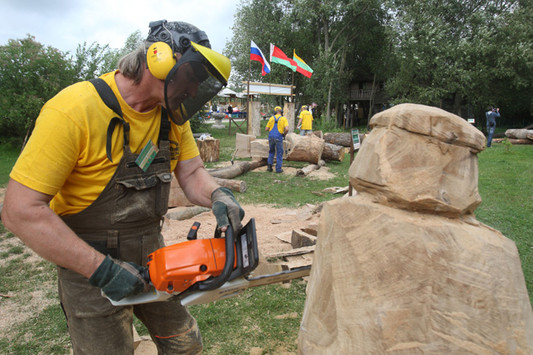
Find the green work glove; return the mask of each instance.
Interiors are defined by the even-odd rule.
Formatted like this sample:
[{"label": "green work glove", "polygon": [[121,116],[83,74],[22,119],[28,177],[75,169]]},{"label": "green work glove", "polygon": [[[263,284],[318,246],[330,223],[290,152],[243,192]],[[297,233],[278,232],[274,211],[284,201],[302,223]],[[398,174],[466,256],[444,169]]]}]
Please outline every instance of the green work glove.
[{"label": "green work glove", "polygon": [[146,273],[147,269],[131,262],[125,262],[118,260],[112,258],[108,255],[89,279],[89,283],[102,289],[106,296],[115,301],[118,301],[127,296],[136,294],[144,291],[148,291],[149,285],[142,275]]},{"label": "green work glove", "polygon": [[242,227],[241,221],[245,214],[244,210],[236,200],[231,190],[225,187],[220,187],[211,193],[212,207],[212,211],[216,218],[218,227],[223,227],[227,226],[231,223],[234,233],[237,234]]}]

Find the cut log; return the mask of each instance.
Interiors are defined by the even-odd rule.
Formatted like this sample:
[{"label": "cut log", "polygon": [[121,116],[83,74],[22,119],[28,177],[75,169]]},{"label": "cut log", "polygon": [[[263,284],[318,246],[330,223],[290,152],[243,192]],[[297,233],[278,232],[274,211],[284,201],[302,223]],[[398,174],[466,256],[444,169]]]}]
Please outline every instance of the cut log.
[{"label": "cut log", "polygon": [[349,190],[349,186],[344,186],[346,187],[331,187],[323,189],[321,192],[326,193],[338,194],[343,193],[343,194],[348,192]]},{"label": "cut log", "polygon": [[[250,142],[250,147],[252,159],[264,159],[268,158],[269,152],[269,144],[267,139],[256,139]],[[287,153],[289,146],[288,142],[284,140],[283,143],[284,152],[283,153],[283,159],[287,159]]]},{"label": "cut log", "polygon": [[211,137],[203,140],[197,139],[196,142],[203,162],[215,162],[219,160],[219,153],[220,141]]},{"label": "cut log", "polygon": [[325,143],[324,149],[322,153],[322,157],[320,157],[324,160],[337,161],[342,162],[345,155],[345,147],[343,146],[329,143]]},{"label": "cut log", "polygon": [[207,207],[197,206],[192,206],[190,207],[178,207],[169,209],[165,217],[169,219],[176,220],[186,220],[192,218],[197,215],[211,210]]},{"label": "cut log", "polygon": [[240,161],[234,162],[234,164],[230,166],[218,169],[207,170],[211,176],[219,178],[230,179],[241,175],[249,171],[266,165],[266,159],[259,160],[245,161]]},{"label": "cut log", "polygon": [[297,229],[292,231],[291,239],[291,243],[292,247],[296,249],[297,248],[306,247],[315,245],[317,240],[317,237],[307,233],[302,230]]},{"label": "cut log", "polygon": [[286,136],[286,140],[289,145],[286,159],[289,161],[301,161],[308,162],[316,164],[320,161],[324,147],[325,141],[313,135],[301,136],[291,133]]},{"label": "cut log", "polygon": [[345,147],[350,147],[352,143],[352,138],[350,133],[325,133],[324,135],[324,139],[326,143],[327,143],[344,146]]},{"label": "cut log", "polygon": [[521,129],[507,129],[505,133],[505,136],[512,139],[528,139],[528,135],[533,135],[533,130]]},{"label": "cut log", "polygon": [[509,139],[509,142],[514,145],[531,145],[533,144],[533,140],[529,139]]},{"label": "cut log", "polygon": [[171,182],[170,189],[168,205],[169,208],[184,206],[193,206],[194,204],[188,200],[180,186],[176,178],[173,174],[173,178]]},{"label": "cut log", "polygon": [[214,177],[215,180],[220,186],[230,188],[231,190],[243,193],[247,191],[247,185],[244,181],[240,180],[226,179]]},{"label": "cut log", "polygon": [[313,171],[320,169],[321,167],[325,165],[325,161],[321,160],[317,163],[319,164],[311,164],[301,169],[298,169],[296,173],[297,176],[302,176],[300,177],[306,176]]},{"label": "cut log", "polygon": [[508,142],[514,145],[529,145],[533,144],[533,140],[529,139],[523,139],[505,138],[497,138],[493,139],[494,144],[495,143],[501,143],[505,141],[506,140],[508,140]]},{"label": "cut log", "polygon": [[319,138],[323,139],[324,134],[323,133],[322,131],[312,131],[312,134],[318,137]]}]

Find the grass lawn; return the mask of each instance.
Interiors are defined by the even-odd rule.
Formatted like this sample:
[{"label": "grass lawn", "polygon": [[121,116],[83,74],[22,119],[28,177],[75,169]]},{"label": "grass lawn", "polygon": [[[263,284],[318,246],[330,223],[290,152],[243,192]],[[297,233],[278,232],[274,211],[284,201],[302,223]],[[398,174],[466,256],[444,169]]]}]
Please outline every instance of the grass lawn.
[{"label": "grass lawn", "polygon": [[[191,312],[197,319],[203,334],[206,354],[249,354],[253,347],[261,348],[263,353],[297,352],[296,341],[305,300],[305,284],[301,281],[294,281],[289,285],[273,285],[252,289],[237,297],[209,304],[190,307]],[[508,146],[496,143],[492,147],[479,154],[479,189],[483,202],[476,211],[477,218],[484,223],[499,230],[507,237],[515,241],[518,248],[530,297],[533,293],[533,245],[530,220],[533,215],[533,146]],[[347,186],[348,180],[349,156],[341,163],[328,162],[327,166],[338,176],[330,181],[317,181],[287,176],[276,177],[283,183],[273,184],[271,174],[249,173],[239,177],[248,184],[248,192],[236,196],[243,203],[264,203],[287,207],[297,207],[307,203],[315,204],[333,198],[330,196],[318,196],[310,192],[333,186]],[[0,334],[0,354],[63,354],[68,352],[68,337],[61,310],[56,303],[55,286],[45,293],[51,303],[22,322],[17,323],[5,334]],[[17,238],[6,232],[0,224],[0,240],[2,247],[2,258],[10,261],[0,264],[0,294],[14,294],[11,298],[0,297],[0,302],[12,302],[13,298],[21,297],[21,308],[33,292],[40,288],[36,285],[51,284],[55,282],[54,267],[46,262],[38,262],[37,268],[28,266],[29,255]],[[0,187],[6,184],[9,172],[18,154],[18,150],[0,144]],[[203,128],[221,141],[220,161],[230,161],[235,144],[234,134],[230,137],[227,129],[214,130],[210,128]],[[286,162],[287,166],[302,167],[304,163]],[[142,335],[145,331],[137,320],[136,325]]]}]

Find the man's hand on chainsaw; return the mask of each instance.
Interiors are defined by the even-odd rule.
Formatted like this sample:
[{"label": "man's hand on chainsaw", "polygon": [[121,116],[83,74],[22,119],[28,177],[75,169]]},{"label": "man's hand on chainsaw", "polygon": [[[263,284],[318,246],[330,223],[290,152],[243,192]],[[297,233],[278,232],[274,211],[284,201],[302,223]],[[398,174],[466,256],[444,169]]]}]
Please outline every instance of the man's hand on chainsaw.
[{"label": "man's hand on chainsaw", "polygon": [[242,227],[241,221],[245,214],[244,210],[236,200],[231,190],[225,187],[220,187],[211,193],[212,206],[212,210],[217,220],[217,224],[221,229],[225,229],[231,223],[234,233],[238,233]]},{"label": "man's hand on chainsaw", "polygon": [[104,260],[89,279],[89,283],[100,288],[111,300],[118,301],[127,296],[132,295],[149,290],[149,285],[143,276],[147,272],[147,268],[138,265],[130,262],[125,262],[111,258],[109,255]]}]

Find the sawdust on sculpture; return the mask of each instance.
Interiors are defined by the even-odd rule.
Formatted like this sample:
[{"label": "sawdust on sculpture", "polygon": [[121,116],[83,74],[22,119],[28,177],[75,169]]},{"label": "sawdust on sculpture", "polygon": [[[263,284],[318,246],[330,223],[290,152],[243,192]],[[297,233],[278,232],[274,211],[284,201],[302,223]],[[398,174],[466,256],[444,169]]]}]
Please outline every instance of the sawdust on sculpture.
[{"label": "sawdust on sculpture", "polygon": [[314,260],[309,282],[308,293],[299,335],[299,352],[303,354],[496,354],[533,354],[533,316],[517,249],[514,243],[499,232],[477,221],[473,213],[481,201],[477,186],[478,171],[477,154],[484,149],[485,138],[479,131],[457,116],[436,108],[411,104],[401,104],[374,116],[370,123],[371,129],[350,169],[350,182],[358,192],[355,197],[335,200],[325,204],[321,214]]}]

